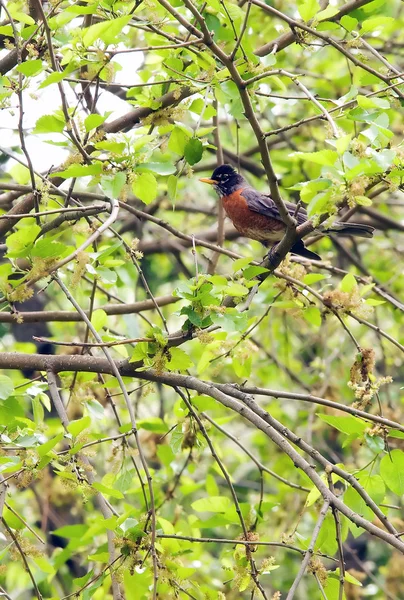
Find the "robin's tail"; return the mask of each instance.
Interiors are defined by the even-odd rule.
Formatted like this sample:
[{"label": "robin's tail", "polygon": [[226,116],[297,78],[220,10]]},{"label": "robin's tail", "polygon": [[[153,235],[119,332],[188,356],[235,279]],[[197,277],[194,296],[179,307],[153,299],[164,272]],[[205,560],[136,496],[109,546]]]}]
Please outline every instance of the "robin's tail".
[{"label": "robin's tail", "polygon": [[354,236],[368,238],[373,238],[374,227],[366,224],[335,222],[331,227],[323,231],[323,233],[330,234],[335,234],[342,237],[345,236]]},{"label": "robin's tail", "polygon": [[299,240],[299,241],[295,243],[293,247],[291,248],[291,252],[293,253],[312,260],[321,260],[321,257],[317,254],[305,247],[303,240]]}]

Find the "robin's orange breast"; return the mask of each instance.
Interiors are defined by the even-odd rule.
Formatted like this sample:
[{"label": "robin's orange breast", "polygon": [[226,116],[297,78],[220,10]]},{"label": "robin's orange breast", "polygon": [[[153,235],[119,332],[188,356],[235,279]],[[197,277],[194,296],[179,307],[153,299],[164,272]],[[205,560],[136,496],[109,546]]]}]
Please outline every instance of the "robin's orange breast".
[{"label": "robin's orange breast", "polygon": [[235,228],[244,236],[264,243],[267,242],[274,243],[280,241],[283,237],[285,230],[285,226],[283,222],[253,211],[249,209],[246,199],[242,195],[242,189],[222,198],[223,206],[227,215],[232,221]]}]

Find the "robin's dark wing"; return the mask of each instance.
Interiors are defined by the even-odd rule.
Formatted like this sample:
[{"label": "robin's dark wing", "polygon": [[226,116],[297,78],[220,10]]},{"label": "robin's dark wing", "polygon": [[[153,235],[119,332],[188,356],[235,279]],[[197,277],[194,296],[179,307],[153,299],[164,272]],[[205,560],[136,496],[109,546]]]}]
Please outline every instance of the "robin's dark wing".
[{"label": "robin's dark wing", "polygon": [[[252,188],[244,188],[241,193],[247,202],[248,208],[253,211],[273,219],[281,220],[278,208],[275,203],[269,195],[262,194]],[[296,217],[299,225],[303,224],[308,218],[306,210],[304,208],[300,208]],[[289,213],[292,217],[295,216],[296,206],[295,204],[289,202],[285,202],[285,205]]]}]

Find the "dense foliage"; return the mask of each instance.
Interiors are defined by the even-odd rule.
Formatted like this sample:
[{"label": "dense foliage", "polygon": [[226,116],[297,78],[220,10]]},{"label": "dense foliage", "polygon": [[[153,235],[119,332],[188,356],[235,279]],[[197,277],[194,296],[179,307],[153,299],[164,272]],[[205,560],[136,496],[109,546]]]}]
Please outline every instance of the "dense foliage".
[{"label": "dense foliage", "polygon": [[[404,598],[404,520],[402,500],[404,492],[403,358],[402,195],[404,171],[402,138],[404,11],[400,0],[239,0],[134,0],[50,0],[1,0],[0,94],[2,132],[0,174],[1,295],[0,330],[0,595],[7,598],[182,599],[266,598],[347,600]],[[270,192],[281,211],[285,200],[304,203],[312,222],[297,229],[291,219],[275,265],[269,262],[260,243],[240,237],[224,216],[214,191],[197,180],[225,161],[237,166],[255,188]],[[314,227],[337,216],[376,227],[373,239],[323,237]],[[314,262],[288,253],[302,234],[324,260]]]}]

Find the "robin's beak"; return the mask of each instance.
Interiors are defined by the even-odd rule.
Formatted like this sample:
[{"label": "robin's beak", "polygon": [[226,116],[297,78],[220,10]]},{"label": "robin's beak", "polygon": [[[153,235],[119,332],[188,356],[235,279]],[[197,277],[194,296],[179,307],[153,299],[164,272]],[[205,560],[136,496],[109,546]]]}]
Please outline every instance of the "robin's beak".
[{"label": "robin's beak", "polygon": [[216,180],[208,178],[200,178],[199,181],[200,181],[207,184],[211,185],[218,184],[218,182]]}]

